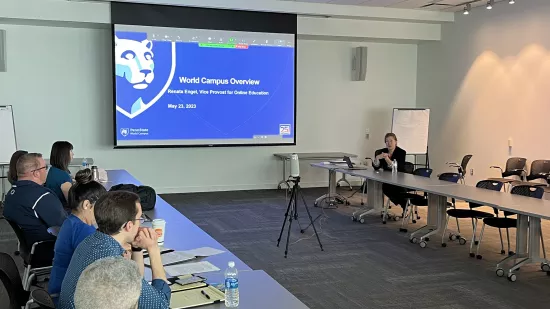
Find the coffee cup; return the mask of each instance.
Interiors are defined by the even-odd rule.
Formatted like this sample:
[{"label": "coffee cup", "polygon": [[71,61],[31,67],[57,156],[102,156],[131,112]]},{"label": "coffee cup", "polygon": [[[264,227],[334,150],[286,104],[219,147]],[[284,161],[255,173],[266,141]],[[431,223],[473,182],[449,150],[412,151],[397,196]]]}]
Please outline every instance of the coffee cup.
[{"label": "coffee cup", "polygon": [[156,232],[157,236],[158,243],[163,243],[165,234],[166,222],[164,219],[154,219],[152,222],[152,227],[155,232]]}]

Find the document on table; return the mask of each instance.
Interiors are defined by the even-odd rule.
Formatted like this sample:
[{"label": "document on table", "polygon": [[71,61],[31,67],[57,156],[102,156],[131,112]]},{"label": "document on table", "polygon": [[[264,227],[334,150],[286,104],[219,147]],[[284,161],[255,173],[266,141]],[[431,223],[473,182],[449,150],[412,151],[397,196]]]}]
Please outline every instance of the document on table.
[{"label": "document on table", "polygon": [[196,249],[181,251],[184,253],[195,256],[196,257],[206,257],[216,255],[224,252],[224,251],[216,249],[209,247],[202,247]]},{"label": "document on table", "polygon": [[[172,251],[174,252],[169,252],[161,255],[162,262],[164,266],[172,264],[174,264],[195,259],[196,256],[183,251]],[[150,261],[149,257],[145,258],[144,259],[144,264],[149,265],[150,265]]]},{"label": "document on table", "polygon": [[211,263],[207,261],[203,261],[199,262],[187,263],[166,266],[164,270],[172,276],[177,276],[189,274],[205,273],[206,272],[219,271],[220,269]]}]

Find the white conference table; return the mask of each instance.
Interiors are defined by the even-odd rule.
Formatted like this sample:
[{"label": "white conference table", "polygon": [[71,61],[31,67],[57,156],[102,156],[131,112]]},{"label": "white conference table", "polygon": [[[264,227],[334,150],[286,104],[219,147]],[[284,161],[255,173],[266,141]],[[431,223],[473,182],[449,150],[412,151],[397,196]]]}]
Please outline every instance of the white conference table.
[{"label": "white conference table", "polygon": [[[181,251],[204,247],[210,247],[224,251],[224,253],[200,259],[208,261],[220,269],[220,271],[199,274],[210,282],[214,281],[223,283],[223,272],[227,267],[229,261],[234,261],[240,275],[240,309],[253,309],[290,308],[301,309],[309,308],[267,274],[259,270],[253,270],[241,260],[190,220],[157,195],[155,208],[151,211],[144,211],[146,215],[152,219],[160,218],[166,220],[166,232],[163,247]],[[141,185],[143,184],[125,170],[107,170],[108,181],[102,183],[108,189],[117,184],[128,184]],[[214,304],[200,307],[209,308],[223,308],[225,304]],[[150,278],[150,269],[146,268],[145,278]]]},{"label": "white conference table", "polygon": [[[344,156],[352,158],[359,157],[355,154],[353,154],[342,152],[310,152],[308,153],[275,153],[274,156],[281,160],[283,169],[283,178],[278,184],[278,189],[281,189],[281,185],[284,184],[290,189],[286,173],[286,164],[290,161],[292,154],[298,154],[299,160],[303,161],[336,160],[342,160]],[[352,189],[351,185],[346,179],[344,173],[342,177],[337,182],[335,178],[335,183],[345,182]]]},{"label": "white conference table", "polygon": [[[370,167],[364,170],[354,170],[346,169],[341,167],[334,171],[366,179],[367,183],[367,207],[371,208],[370,214],[379,215],[383,208],[383,201],[382,184],[385,183],[428,193],[428,212],[427,225],[410,234],[410,240],[417,238],[422,247],[426,245],[425,239],[433,234],[442,234],[446,221],[447,197],[453,198],[497,208],[502,211],[509,211],[517,214],[516,253],[515,258],[525,258],[521,264],[542,262],[547,264],[547,260],[540,257],[540,229],[541,219],[550,219],[550,200],[538,199],[478,188],[404,173],[394,173],[386,171],[376,171]],[[326,168],[317,164],[311,164],[315,167]],[[510,271],[510,275],[513,270],[515,266]]]}]

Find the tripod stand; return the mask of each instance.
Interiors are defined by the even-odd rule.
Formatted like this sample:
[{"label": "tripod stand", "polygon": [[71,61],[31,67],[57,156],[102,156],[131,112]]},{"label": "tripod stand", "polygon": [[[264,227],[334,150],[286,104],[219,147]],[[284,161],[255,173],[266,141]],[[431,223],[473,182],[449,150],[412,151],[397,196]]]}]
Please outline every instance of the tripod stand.
[{"label": "tripod stand", "polygon": [[288,252],[289,242],[291,229],[293,220],[297,221],[299,226],[302,233],[304,232],[298,219],[298,211],[297,206],[298,202],[297,199],[299,194],[304,205],[310,221],[310,226],[312,226],[320,247],[322,252],[324,251],[317,232],[310,212],[304,197],[299,184],[300,180],[299,176],[288,180],[294,183],[291,190],[291,194],[290,198],[283,223],[277,243],[278,248],[284,231],[287,219],[288,219],[289,223],[287,234],[285,252],[285,258],[287,258]]}]

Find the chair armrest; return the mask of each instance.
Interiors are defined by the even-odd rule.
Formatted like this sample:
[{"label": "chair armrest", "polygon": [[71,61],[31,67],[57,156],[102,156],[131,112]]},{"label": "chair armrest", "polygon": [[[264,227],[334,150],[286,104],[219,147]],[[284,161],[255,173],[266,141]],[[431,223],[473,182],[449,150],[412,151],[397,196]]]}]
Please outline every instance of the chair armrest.
[{"label": "chair armrest", "polygon": [[498,166],[490,166],[490,168],[492,168],[499,169],[501,172],[502,174],[504,172],[502,168]]}]

